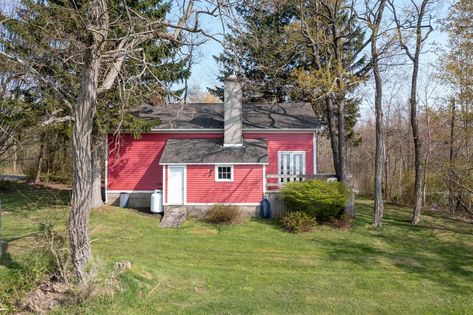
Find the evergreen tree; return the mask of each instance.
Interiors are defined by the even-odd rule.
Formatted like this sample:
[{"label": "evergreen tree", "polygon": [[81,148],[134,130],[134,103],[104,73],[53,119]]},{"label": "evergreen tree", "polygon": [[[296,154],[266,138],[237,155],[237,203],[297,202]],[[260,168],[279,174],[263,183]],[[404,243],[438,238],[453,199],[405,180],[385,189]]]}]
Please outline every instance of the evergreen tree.
[{"label": "evergreen tree", "polygon": [[[346,147],[345,143],[346,139],[355,139],[352,131],[357,119],[359,100],[350,96],[359,84],[365,80],[369,66],[364,57],[363,50],[366,46],[364,31],[355,16],[352,2],[346,1],[312,0],[308,1],[295,0],[287,1],[272,0],[263,2],[248,0],[240,4],[236,10],[244,24],[241,30],[234,27],[231,34],[227,36],[227,50],[216,59],[222,66],[220,81],[232,72],[243,79],[246,99],[265,102],[306,101],[311,102],[316,113],[325,120],[331,140],[334,162],[334,168],[340,180],[346,180],[345,164]],[[213,88],[212,93],[222,96],[222,87]]]},{"label": "evergreen tree", "polygon": [[[75,273],[80,281],[88,281],[89,274],[86,268],[91,256],[90,240],[88,231],[89,213],[91,205],[92,182],[96,182],[95,162],[98,156],[97,144],[92,140],[100,138],[97,115],[116,115],[117,111],[124,113],[135,104],[132,100],[136,100],[156,92],[156,84],[160,88],[159,92],[162,97],[170,83],[189,73],[185,70],[177,71],[184,63],[177,62],[179,46],[184,42],[192,44],[181,36],[191,18],[195,18],[194,1],[188,3],[176,25],[169,24],[164,18],[171,8],[169,2],[126,0],[109,2],[105,0],[69,1],[56,0],[46,1],[23,0],[17,12],[11,16],[0,16],[0,20],[7,32],[14,36],[0,38],[0,59],[2,63],[12,63],[27,74],[29,85],[36,87],[39,96],[43,101],[48,97],[57,101],[47,120],[48,123],[72,121],[72,158],[73,164],[72,207],[69,219],[69,231],[71,255]],[[198,28],[193,28],[191,32],[199,32]],[[120,126],[125,122],[120,118]],[[128,117],[124,114],[119,117]]]},{"label": "evergreen tree", "polygon": [[[243,1],[238,3],[235,9],[241,19],[241,24],[231,27],[231,35],[226,35],[226,50],[218,56],[214,57],[221,66],[221,72],[218,80],[223,83],[224,79],[232,74],[238,75],[242,80],[244,96],[245,100],[261,102],[281,102],[299,99],[291,97],[295,83],[290,72],[305,61],[297,55],[300,48],[290,42],[288,30],[294,22],[296,14],[294,1],[276,2]],[[208,89],[215,95],[223,99],[223,86]]]},{"label": "evergreen tree", "polygon": [[[157,121],[145,121],[130,114],[129,110],[139,105],[157,100],[164,101],[169,95],[180,96],[183,90],[172,90],[173,84],[190,77],[187,58],[182,58],[179,51],[180,45],[174,42],[169,44],[151,36],[140,43],[140,51],[132,55],[124,55],[120,58],[128,59],[121,70],[123,80],[117,80],[116,87],[101,95],[97,100],[93,135],[92,150],[96,158],[94,176],[92,207],[103,205],[101,197],[101,170],[103,145],[106,133],[120,130],[129,130],[136,136],[155,125]],[[72,3],[61,1],[51,1],[47,3],[25,0],[21,6],[20,15],[26,15],[30,23],[24,23],[19,19],[6,20],[3,30],[11,36],[0,38],[0,44],[4,47],[6,52],[28,59],[35,55],[35,64],[39,65],[36,70],[48,81],[54,81],[58,89],[73,94],[79,85],[81,77],[81,52],[84,48],[82,41],[85,35],[77,14],[71,14],[74,10]],[[115,22],[108,35],[114,38],[124,37],[129,30],[130,23],[123,23],[124,10],[132,10],[139,13],[142,19],[157,20],[164,20],[171,9],[171,3],[151,0],[131,0],[124,2],[115,0],[109,4],[110,19]],[[71,116],[71,106],[61,102],[53,89],[46,82],[36,81],[27,87],[29,95],[34,90],[37,99],[36,103],[43,106],[36,116],[38,120],[47,120],[51,118],[51,122],[64,122],[47,116],[54,112],[60,117]],[[50,28],[61,34],[60,39],[52,40],[50,32],[38,32],[38,26],[46,30]],[[140,27],[134,26],[137,32],[147,32],[147,25]],[[165,33],[166,28],[163,24],[159,29]],[[49,124],[44,128],[53,128]]]}]

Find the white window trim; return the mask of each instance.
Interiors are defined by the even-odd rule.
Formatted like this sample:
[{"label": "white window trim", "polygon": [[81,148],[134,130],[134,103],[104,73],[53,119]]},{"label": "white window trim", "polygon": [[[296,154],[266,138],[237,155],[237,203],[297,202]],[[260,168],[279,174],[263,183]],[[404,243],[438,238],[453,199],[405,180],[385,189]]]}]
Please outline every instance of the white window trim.
[{"label": "white window trim", "polygon": [[318,152],[317,148],[318,136],[317,132],[314,132],[313,141],[313,173],[314,175],[317,174],[317,158]]},{"label": "white window trim", "polygon": [[[215,182],[233,182],[234,180],[234,165],[228,164],[218,164],[216,165],[215,166]],[[220,167],[230,167],[231,174],[231,178],[229,179],[219,179],[218,176],[218,168]]]},{"label": "white window trim", "polygon": [[291,154],[289,155],[296,154],[302,154],[302,175],[305,175],[306,173],[306,151],[278,151],[278,169],[277,174],[280,174],[281,167],[282,161],[282,157],[281,159],[282,154]]}]

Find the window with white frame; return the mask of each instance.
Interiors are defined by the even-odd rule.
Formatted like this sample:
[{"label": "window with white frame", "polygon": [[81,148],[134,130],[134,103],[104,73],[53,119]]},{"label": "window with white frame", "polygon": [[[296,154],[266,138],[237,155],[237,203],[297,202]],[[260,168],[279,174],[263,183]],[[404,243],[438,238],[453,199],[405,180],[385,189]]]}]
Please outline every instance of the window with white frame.
[{"label": "window with white frame", "polygon": [[233,169],[234,171],[233,165],[216,165],[215,170],[215,181],[229,182],[233,181]]},{"label": "window with white frame", "polygon": [[299,176],[293,176],[296,175],[303,175],[306,173],[305,168],[305,151],[278,151],[278,158],[280,181],[282,183],[293,181],[300,181],[304,179]]}]

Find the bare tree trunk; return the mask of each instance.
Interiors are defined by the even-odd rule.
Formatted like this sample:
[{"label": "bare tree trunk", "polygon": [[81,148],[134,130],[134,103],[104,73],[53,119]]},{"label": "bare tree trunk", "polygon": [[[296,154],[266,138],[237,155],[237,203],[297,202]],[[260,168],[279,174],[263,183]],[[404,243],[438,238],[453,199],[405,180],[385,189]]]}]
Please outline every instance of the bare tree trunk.
[{"label": "bare tree trunk", "polygon": [[346,170],[346,150],[345,127],[345,101],[341,99],[338,103],[338,144],[339,166],[338,164],[339,170],[338,178],[340,182],[341,181],[346,182],[347,177]]},{"label": "bare tree trunk", "polygon": [[81,89],[77,104],[74,113],[75,122],[73,130],[73,175],[72,198],[72,208],[69,219],[70,230],[69,228],[72,261],[76,274],[81,282],[86,281],[86,266],[91,254],[88,228],[89,220],[91,188],[91,143],[92,121],[95,109],[97,78],[100,61],[89,52],[85,62],[84,70],[81,82]]},{"label": "bare tree trunk", "polygon": [[455,99],[452,99],[451,113],[450,130],[449,156],[449,172],[450,178],[448,187],[449,191],[449,199],[450,209],[451,211],[455,211],[455,199],[453,193],[453,186],[454,184],[451,178],[453,177],[454,155],[454,150],[455,128],[455,117],[456,113],[455,112],[456,110]]},{"label": "bare tree trunk", "polygon": [[354,193],[352,187],[352,178],[349,183],[347,180],[346,164],[347,146],[346,148],[345,124],[345,102],[344,98],[339,101],[338,108],[338,153],[339,161],[338,168],[339,166],[338,180],[342,182],[347,186],[350,191],[350,196],[344,208],[344,214],[349,217],[355,219],[355,202]]},{"label": "bare tree trunk", "polygon": [[13,174],[18,174],[18,157],[17,146],[15,143],[12,147],[13,152],[12,163],[12,170]]},{"label": "bare tree trunk", "polygon": [[[92,181],[91,204],[91,208],[98,208],[103,206],[104,204],[102,197],[102,187],[101,164],[102,161],[101,156],[101,144],[97,143],[94,143],[92,149]],[[96,140],[92,142],[97,142]]]},{"label": "bare tree trunk", "polygon": [[375,99],[376,125],[376,137],[375,160],[375,169],[374,192],[374,217],[373,226],[380,227],[382,222],[384,207],[382,187],[383,169],[383,152],[384,148],[383,145],[383,128],[382,91],[382,84],[378,66],[378,62],[373,60],[373,72],[376,86]]},{"label": "bare tree trunk", "polygon": [[[422,179],[422,170],[421,141],[419,131],[417,115],[417,85],[419,68],[420,56],[422,45],[427,39],[429,35],[433,30],[430,16],[426,23],[425,18],[427,13],[429,4],[433,2],[432,0],[422,0],[419,8],[415,1],[411,1],[415,14],[416,21],[414,29],[415,43],[414,52],[412,55],[410,49],[403,39],[403,29],[406,29],[399,20],[396,11],[396,6],[393,0],[390,0],[389,3],[391,7],[395,21],[399,40],[402,48],[406,53],[408,57],[413,63],[410,97],[409,101],[410,107],[410,121],[414,145],[415,182],[414,185],[414,207],[412,219],[412,224],[416,224],[420,221],[421,209],[422,187],[421,183]],[[427,29],[426,34],[423,34],[423,29]]]},{"label": "bare tree trunk", "polygon": [[335,121],[333,105],[333,101],[331,97],[326,97],[326,108],[329,131],[330,140],[332,152],[333,162],[334,169],[336,174],[337,178],[339,178],[339,152],[337,136],[337,129]]},{"label": "bare tree trunk", "polygon": [[414,100],[412,100],[412,94],[411,96],[411,126],[413,134],[414,144],[415,173],[414,192],[414,208],[412,220],[412,224],[416,224],[420,221],[422,199],[421,182],[422,171],[421,150],[421,144],[419,136],[417,116],[416,113],[417,109],[415,97],[414,95]]},{"label": "bare tree trunk", "polygon": [[421,39],[419,34],[418,39],[418,48],[415,55],[413,63],[413,71],[411,84],[410,107],[410,122],[412,130],[412,133],[414,144],[415,179],[414,186],[414,208],[412,220],[412,224],[416,224],[419,222],[421,213],[422,193],[422,187],[421,183],[422,169],[421,142],[419,131],[417,115],[417,83],[418,79],[419,63]]},{"label": "bare tree trunk", "polygon": [[74,109],[73,148],[73,174],[72,197],[72,208],[69,219],[69,232],[72,263],[76,274],[80,282],[86,282],[90,276],[87,272],[86,267],[92,255],[90,245],[89,233],[88,229],[92,186],[92,158],[91,153],[93,122],[97,97],[98,76],[101,64],[100,57],[100,42],[107,37],[108,24],[107,3],[103,0],[94,0],[88,9],[89,21],[88,29],[90,29],[89,40],[84,56],[84,65],[77,103]]},{"label": "bare tree trunk", "polygon": [[377,43],[378,35],[386,0],[381,0],[379,8],[375,14],[376,18],[371,28],[371,53],[373,76],[374,76],[376,89],[375,94],[376,133],[375,160],[374,198],[374,214],[373,227],[381,227],[384,211],[384,207],[382,186],[383,172],[383,161],[384,145],[383,141],[384,137],[383,130],[383,111],[382,104],[383,90],[382,81],[379,68],[379,59]]},{"label": "bare tree trunk", "polygon": [[40,140],[40,145],[39,154],[37,159],[35,175],[34,183],[38,185],[41,181],[41,172],[42,164],[44,157],[45,150],[45,146],[44,141],[45,143],[45,136],[43,135],[41,135]]}]

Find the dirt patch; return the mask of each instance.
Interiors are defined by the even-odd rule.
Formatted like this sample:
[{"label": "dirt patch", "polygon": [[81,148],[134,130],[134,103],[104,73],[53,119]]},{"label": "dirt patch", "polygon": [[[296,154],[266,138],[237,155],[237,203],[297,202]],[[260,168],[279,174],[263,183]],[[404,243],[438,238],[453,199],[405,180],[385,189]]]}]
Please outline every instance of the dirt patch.
[{"label": "dirt patch", "polygon": [[[39,314],[45,314],[57,306],[71,299],[69,287],[66,283],[53,281],[48,281],[43,283],[36,289],[26,296],[25,300],[22,306],[23,312],[33,312]],[[19,313],[22,314],[27,314],[25,313]]]}]

